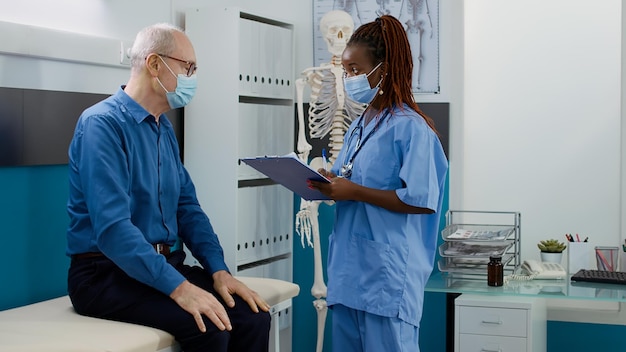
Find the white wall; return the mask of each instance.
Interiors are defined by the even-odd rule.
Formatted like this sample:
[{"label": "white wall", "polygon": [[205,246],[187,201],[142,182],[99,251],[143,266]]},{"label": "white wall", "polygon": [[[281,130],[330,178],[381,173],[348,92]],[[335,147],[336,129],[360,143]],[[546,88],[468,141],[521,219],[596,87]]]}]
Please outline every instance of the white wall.
[{"label": "white wall", "polygon": [[[22,0],[18,1],[3,1],[0,21],[16,23],[101,37],[132,41],[138,30],[148,25],[159,22],[169,22],[184,27],[184,13],[188,8],[204,6],[205,0],[72,0]],[[12,37],[4,33],[0,33],[0,86],[6,87],[44,89],[101,93],[113,93],[119,85],[126,82],[129,72],[125,67],[115,68],[64,62],[60,61],[35,59],[2,54],[3,41],[20,42],[23,38]],[[248,11],[296,24],[296,73],[313,64],[312,35],[312,0],[299,1],[283,0],[257,1],[253,0],[210,0],[214,3],[221,3],[225,6],[236,6]],[[205,67],[199,62],[200,74],[217,68]],[[227,57],[227,53],[216,53]]]},{"label": "white wall", "polygon": [[539,257],[535,244],[541,238],[552,237],[564,240],[564,233],[577,233],[589,237],[591,242],[598,245],[617,245],[621,244],[620,227],[620,171],[621,23],[622,5],[620,0],[608,0],[592,3],[582,0],[530,0],[524,1],[473,0],[465,2],[463,113],[463,140],[458,143],[454,139],[451,154],[457,159],[463,159],[463,168],[452,168],[451,208],[471,210],[505,210],[520,211],[522,215],[522,257]]},{"label": "white wall", "polygon": [[[620,219],[621,225],[620,227],[622,238],[626,238],[626,159],[626,34],[626,7],[622,2],[622,25],[621,36],[622,50],[621,83],[621,102],[620,106],[621,112],[621,174],[620,178],[621,196],[621,214]],[[623,260],[626,260],[626,254],[624,254]]]},{"label": "white wall", "polygon": [[[171,12],[169,2],[142,0],[131,1],[117,0],[95,0],[91,1],[71,0],[21,0],[19,1],[4,1],[0,13],[0,21],[9,22],[46,28],[73,33],[132,41],[138,30],[151,23],[169,21]],[[127,67],[105,67],[87,64],[72,63],[56,60],[46,60],[0,54],[0,86],[7,87],[57,90],[100,93],[112,93],[127,80],[129,72]],[[10,43],[17,43],[28,47],[29,42],[23,42],[24,38],[12,36],[7,32],[0,34],[0,51]],[[50,46],[51,51],[55,50],[54,41]],[[57,43],[61,46],[68,43]]]}]

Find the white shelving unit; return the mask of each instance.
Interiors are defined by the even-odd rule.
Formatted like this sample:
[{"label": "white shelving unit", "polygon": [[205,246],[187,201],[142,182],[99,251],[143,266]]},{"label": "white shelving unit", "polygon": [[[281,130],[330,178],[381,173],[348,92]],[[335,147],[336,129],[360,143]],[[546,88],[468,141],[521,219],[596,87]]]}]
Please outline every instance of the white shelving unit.
[{"label": "white shelving unit", "polygon": [[[185,29],[195,48],[198,67],[198,85],[196,96],[186,108],[183,120],[184,128],[184,162],[195,184],[199,200],[210,219],[224,249],[226,263],[234,275],[261,277],[292,281],[293,194],[282,186],[275,184],[251,168],[238,162],[239,158],[263,155],[284,155],[294,150],[293,24],[247,12],[238,8],[208,5],[188,10],[185,17]],[[288,307],[279,314],[281,330],[291,326],[291,318]],[[284,350],[290,343],[280,342]]]}]

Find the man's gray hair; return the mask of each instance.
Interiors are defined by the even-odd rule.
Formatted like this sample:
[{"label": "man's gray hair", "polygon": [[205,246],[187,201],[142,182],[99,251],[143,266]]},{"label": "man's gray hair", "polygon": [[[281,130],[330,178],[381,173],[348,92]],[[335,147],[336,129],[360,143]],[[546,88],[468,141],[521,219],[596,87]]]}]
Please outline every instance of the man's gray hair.
[{"label": "man's gray hair", "polygon": [[143,66],[148,55],[152,53],[156,53],[166,55],[172,55],[176,46],[174,39],[174,32],[179,32],[184,33],[182,29],[169,23],[159,23],[147,27],[141,30],[136,37],[130,52],[131,66],[131,71],[140,71]]}]

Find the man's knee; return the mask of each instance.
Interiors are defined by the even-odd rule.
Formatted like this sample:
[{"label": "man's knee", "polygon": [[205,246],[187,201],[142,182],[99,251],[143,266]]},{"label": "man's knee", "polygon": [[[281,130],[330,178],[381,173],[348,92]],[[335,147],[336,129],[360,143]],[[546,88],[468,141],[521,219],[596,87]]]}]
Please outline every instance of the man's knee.
[{"label": "man's knee", "polygon": [[[207,331],[203,333],[198,329],[191,330],[194,331],[183,336],[175,336],[178,341],[185,352],[206,351],[228,351],[228,349],[230,338],[230,332],[225,330],[221,331],[213,326],[207,325]],[[208,324],[212,324],[210,321]]]},{"label": "man's knee", "polygon": [[268,332],[270,328],[271,318],[270,313],[260,311],[259,313],[255,313],[251,314],[249,319],[244,320],[244,326],[249,329],[261,331],[267,330]]}]

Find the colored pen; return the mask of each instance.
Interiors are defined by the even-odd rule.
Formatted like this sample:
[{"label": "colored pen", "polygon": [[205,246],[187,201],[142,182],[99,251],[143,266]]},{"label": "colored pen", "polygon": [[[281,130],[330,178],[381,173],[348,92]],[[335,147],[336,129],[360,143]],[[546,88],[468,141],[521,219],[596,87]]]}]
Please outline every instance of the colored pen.
[{"label": "colored pen", "polygon": [[327,163],[326,150],[324,149],[322,149],[323,168],[326,171],[328,171],[327,167]]},{"label": "colored pen", "polygon": [[576,235],[577,242],[580,242],[580,239],[578,233]]}]

